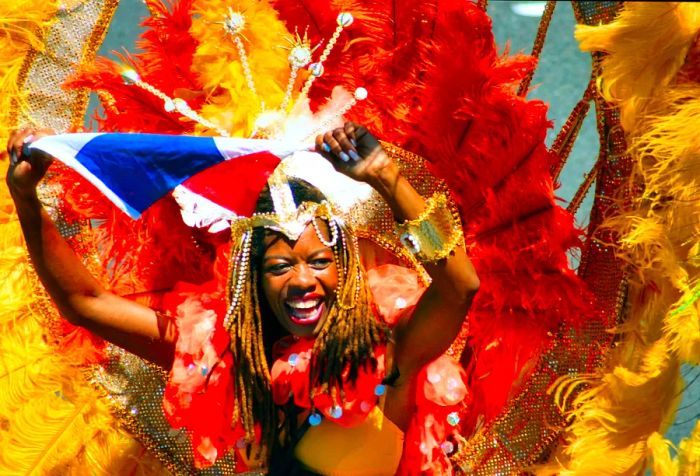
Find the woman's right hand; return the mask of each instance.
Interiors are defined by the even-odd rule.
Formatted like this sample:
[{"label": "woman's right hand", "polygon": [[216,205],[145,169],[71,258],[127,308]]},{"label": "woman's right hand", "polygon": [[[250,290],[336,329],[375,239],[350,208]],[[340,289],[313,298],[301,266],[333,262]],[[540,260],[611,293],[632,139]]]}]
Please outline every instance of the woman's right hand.
[{"label": "woman's right hand", "polygon": [[52,129],[44,129],[24,128],[13,132],[8,141],[6,151],[10,161],[6,179],[11,195],[15,198],[29,198],[34,196],[36,192],[36,186],[45,174],[53,159],[49,155],[37,150],[28,150],[27,145],[32,142],[44,136],[56,134]]}]

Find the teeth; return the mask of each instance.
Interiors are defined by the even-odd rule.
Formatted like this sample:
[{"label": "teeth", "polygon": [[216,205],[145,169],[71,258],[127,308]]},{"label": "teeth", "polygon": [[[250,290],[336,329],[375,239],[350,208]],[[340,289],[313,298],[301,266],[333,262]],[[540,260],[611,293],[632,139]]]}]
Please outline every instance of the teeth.
[{"label": "teeth", "polygon": [[319,304],[320,300],[314,300],[312,301],[302,301],[288,302],[287,304],[294,309],[311,309],[315,307]]}]

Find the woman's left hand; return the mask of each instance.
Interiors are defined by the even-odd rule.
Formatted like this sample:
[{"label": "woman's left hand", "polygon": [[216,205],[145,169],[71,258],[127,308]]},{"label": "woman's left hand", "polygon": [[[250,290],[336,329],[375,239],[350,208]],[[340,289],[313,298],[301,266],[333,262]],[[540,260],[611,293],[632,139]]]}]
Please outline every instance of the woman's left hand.
[{"label": "woman's left hand", "polygon": [[316,151],[329,160],[336,170],[355,180],[367,183],[376,188],[382,184],[394,182],[398,173],[398,168],[386,153],[376,138],[363,126],[348,121],[342,128],[337,128],[316,137]]}]

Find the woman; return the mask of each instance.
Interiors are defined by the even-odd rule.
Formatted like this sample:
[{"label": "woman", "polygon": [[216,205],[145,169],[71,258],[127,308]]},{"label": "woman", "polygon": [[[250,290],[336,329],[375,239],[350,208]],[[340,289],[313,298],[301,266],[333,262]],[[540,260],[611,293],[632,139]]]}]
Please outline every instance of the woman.
[{"label": "woman", "polygon": [[[222,375],[232,375],[225,362],[233,369],[233,421],[247,446],[261,447],[259,454],[279,464],[293,450],[295,458],[310,471],[325,473],[395,474],[401,451],[390,461],[345,460],[334,468],[320,458],[339,447],[324,448],[336,423],[327,420],[343,420],[353,407],[347,396],[366,379],[386,377],[387,387],[380,387],[378,411],[373,405],[357,410],[359,425],[371,420],[369,433],[386,431],[388,424],[397,430],[378,439],[397,441],[408,428],[414,405],[414,388],[419,371],[448,348],[456,336],[480,283],[463,247],[457,223],[440,233],[451,214],[439,199],[424,200],[403,177],[376,139],[364,128],[348,122],[345,126],[316,137],[316,150],[349,178],[371,185],[389,205],[397,222],[405,222],[403,237],[423,263],[432,280],[410,317],[397,324],[388,339],[371,313],[371,302],[361,267],[354,233],[338,220],[321,196],[304,198],[300,187],[292,185],[292,210],[282,210],[275,195],[291,189],[289,179],[268,185],[275,215],[264,209],[264,198],[259,203],[258,214],[233,224],[231,272],[228,284],[224,323],[230,335],[226,354],[202,369],[200,390],[205,390]],[[183,353],[177,345],[183,334],[182,319],[177,322],[162,313],[106,291],[67,246],[37,198],[36,187],[51,161],[38,153],[27,154],[24,145],[48,132],[24,130],[13,133],[6,148],[11,160],[7,179],[35,270],[63,316],[115,344],[168,369],[174,366],[164,406],[167,413],[175,414],[191,368],[178,373]],[[279,365],[298,366],[292,356],[309,355],[307,395],[300,397],[308,406],[279,392],[278,380],[271,381],[269,365],[274,376],[278,362],[269,362],[263,339],[270,339],[272,315],[289,337],[274,352],[287,356]],[[192,444],[209,463],[220,454],[219,445],[203,440]],[[321,424],[306,432],[305,422],[318,423],[317,410],[327,415]],[[427,228],[434,231],[432,238],[420,234]],[[288,350],[304,344],[299,353],[290,354]],[[328,408],[319,408],[319,402],[328,402]],[[381,371],[382,361],[386,362],[386,375]],[[429,222],[436,217],[443,225]]]}]

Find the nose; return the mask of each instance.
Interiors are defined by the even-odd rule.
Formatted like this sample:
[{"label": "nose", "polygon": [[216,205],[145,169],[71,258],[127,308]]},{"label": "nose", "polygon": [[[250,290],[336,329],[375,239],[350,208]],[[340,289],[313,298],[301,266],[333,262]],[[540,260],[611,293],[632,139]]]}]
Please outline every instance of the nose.
[{"label": "nose", "polygon": [[315,288],[316,280],[312,269],[305,263],[299,263],[293,267],[293,273],[289,283],[292,290],[305,291]]}]

